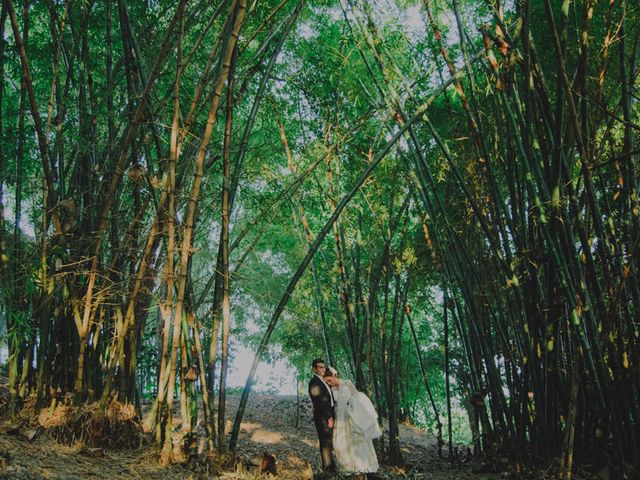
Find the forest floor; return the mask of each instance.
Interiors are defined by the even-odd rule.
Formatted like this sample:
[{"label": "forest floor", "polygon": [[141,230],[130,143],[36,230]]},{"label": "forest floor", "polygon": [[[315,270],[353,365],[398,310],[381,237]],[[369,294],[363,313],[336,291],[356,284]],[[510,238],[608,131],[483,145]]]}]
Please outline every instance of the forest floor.
[{"label": "forest floor", "polygon": [[[43,430],[36,427],[37,435],[30,441],[21,433],[0,433],[0,478],[17,479],[119,479],[143,479],[148,480],[174,478],[189,479],[219,478],[226,480],[245,480],[272,477],[258,475],[251,466],[252,460],[268,453],[276,457],[277,463],[277,478],[296,480],[312,480],[319,470],[319,456],[316,433],[311,418],[311,406],[306,398],[301,401],[298,409],[296,397],[252,393],[250,397],[241,431],[236,462],[214,472],[199,463],[172,465],[166,468],[160,465],[158,451],[148,442],[138,448],[121,451],[88,448],[79,443],[68,446],[57,443]],[[387,479],[402,478],[440,480],[450,479],[475,480],[506,478],[498,474],[475,474],[471,471],[479,465],[466,464],[454,466],[438,458],[435,437],[431,434],[408,425],[401,425],[400,437],[404,463],[401,467],[386,465],[383,457],[378,478]],[[228,403],[229,418],[233,419],[240,395],[230,395]]]}]

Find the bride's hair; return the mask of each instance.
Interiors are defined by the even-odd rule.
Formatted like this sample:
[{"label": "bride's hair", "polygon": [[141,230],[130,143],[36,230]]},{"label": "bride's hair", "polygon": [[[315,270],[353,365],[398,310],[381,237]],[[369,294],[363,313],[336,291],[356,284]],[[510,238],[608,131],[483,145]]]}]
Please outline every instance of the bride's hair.
[{"label": "bride's hair", "polygon": [[338,376],[338,372],[335,368],[331,366],[327,366],[325,370],[324,378],[325,377],[335,376],[337,377]]}]

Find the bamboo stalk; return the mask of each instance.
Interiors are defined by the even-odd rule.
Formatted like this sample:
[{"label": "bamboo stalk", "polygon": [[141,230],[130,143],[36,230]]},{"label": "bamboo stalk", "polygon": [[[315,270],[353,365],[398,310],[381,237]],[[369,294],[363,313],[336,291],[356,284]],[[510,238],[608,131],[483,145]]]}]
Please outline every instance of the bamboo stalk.
[{"label": "bamboo stalk", "polygon": [[221,270],[220,274],[222,279],[221,304],[222,318],[221,355],[221,365],[218,410],[218,432],[217,437],[219,453],[223,453],[225,448],[225,429],[226,395],[227,378],[229,362],[229,340],[231,316],[230,296],[229,247],[229,219],[231,171],[231,149],[233,126],[233,97],[235,86],[234,74],[237,56],[237,46],[232,55],[227,82],[226,103],[226,118],[224,134],[223,159],[223,179],[221,213]]},{"label": "bamboo stalk", "polygon": [[[104,197],[103,207],[98,216],[95,247],[93,253],[87,284],[87,288],[84,298],[84,307],[82,316],[81,327],[78,332],[80,339],[80,349],[76,374],[75,390],[78,398],[82,398],[84,363],[84,356],[93,306],[93,296],[98,273],[99,259],[102,245],[101,238],[106,228],[109,214],[115,199],[117,189],[120,183],[127,157],[127,150],[133,139],[145,112],[146,102],[140,101],[126,132],[121,139],[119,146],[119,155],[118,160]],[[146,98],[153,86],[166,57],[166,53],[169,47],[169,41],[178,19],[178,11],[188,0],[181,0],[168,28],[144,89],[141,94],[142,99]]]}]

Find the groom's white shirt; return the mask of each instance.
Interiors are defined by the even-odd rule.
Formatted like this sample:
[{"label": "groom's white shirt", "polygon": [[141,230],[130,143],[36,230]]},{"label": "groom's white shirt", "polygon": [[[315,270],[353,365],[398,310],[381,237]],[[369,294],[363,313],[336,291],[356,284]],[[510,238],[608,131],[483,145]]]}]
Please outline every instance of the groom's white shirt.
[{"label": "groom's white shirt", "polygon": [[333,393],[330,387],[326,384],[321,376],[315,373],[314,372],[314,376],[318,377],[328,391],[330,395],[331,403],[331,405],[333,408],[335,403]]}]

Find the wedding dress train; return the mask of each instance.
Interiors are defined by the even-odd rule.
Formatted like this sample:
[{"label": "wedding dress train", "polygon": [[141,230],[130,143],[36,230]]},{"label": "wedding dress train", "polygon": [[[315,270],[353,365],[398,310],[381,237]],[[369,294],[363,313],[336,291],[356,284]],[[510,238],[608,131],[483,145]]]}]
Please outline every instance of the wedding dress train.
[{"label": "wedding dress train", "polygon": [[342,380],[339,388],[335,390],[334,395],[336,402],[336,413],[333,437],[334,454],[339,470],[347,472],[372,473],[377,471],[379,466],[376,454],[373,446],[372,439],[380,437],[382,433],[378,425],[377,414],[371,400],[363,393],[358,391],[350,380]]}]

